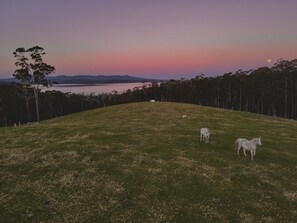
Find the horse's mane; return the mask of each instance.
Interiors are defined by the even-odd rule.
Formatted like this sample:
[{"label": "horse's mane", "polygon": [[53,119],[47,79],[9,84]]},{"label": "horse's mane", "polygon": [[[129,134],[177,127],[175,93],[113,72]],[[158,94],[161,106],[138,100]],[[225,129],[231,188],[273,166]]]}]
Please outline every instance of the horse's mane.
[{"label": "horse's mane", "polygon": [[254,138],[249,141],[254,141],[252,142],[256,141],[260,141],[259,140],[258,138]]}]

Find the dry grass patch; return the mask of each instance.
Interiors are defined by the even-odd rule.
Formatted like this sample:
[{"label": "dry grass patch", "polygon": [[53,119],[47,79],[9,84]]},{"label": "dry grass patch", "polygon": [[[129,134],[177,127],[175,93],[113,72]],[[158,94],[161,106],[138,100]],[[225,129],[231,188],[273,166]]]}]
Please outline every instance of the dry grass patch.
[{"label": "dry grass patch", "polygon": [[240,213],[240,218],[242,223],[254,223],[255,221],[254,220],[254,216],[252,214],[244,213]]},{"label": "dry grass patch", "polygon": [[83,140],[85,140],[89,138],[89,135],[84,134],[84,135],[77,134],[73,136],[70,136],[67,138],[59,142],[60,144],[69,143],[77,142]]},{"label": "dry grass patch", "polygon": [[175,163],[179,166],[183,168],[186,168],[191,169],[195,167],[196,163],[196,161],[187,157],[183,156],[180,156],[180,155],[174,160],[174,164]]},{"label": "dry grass patch", "polygon": [[158,223],[165,222],[171,222],[174,217],[174,215],[176,211],[176,205],[173,203],[169,202],[169,203],[156,200],[151,206],[147,207],[148,222]]},{"label": "dry grass patch", "polygon": [[54,154],[50,153],[48,153],[46,154],[41,156],[41,165],[39,166],[44,167],[52,166],[57,167],[59,165],[60,161],[59,162],[57,158],[55,158]]},{"label": "dry grass patch", "polygon": [[13,199],[11,195],[6,194],[2,192],[0,194],[0,204],[3,205],[6,203],[8,203]]},{"label": "dry grass patch", "polygon": [[60,178],[60,184],[65,187],[70,186],[75,182],[75,176],[74,178],[75,172],[70,172],[70,174],[68,170],[68,173],[67,173]]},{"label": "dry grass patch", "polygon": [[147,170],[149,173],[157,175],[157,174],[161,174],[162,173],[162,169],[160,168],[148,168],[148,170]]},{"label": "dry grass patch", "polygon": [[199,171],[201,175],[202,175],[207,178],[211,179],[215,177],[216,173],[216,168],[205,164],[203,164],[199,169],[201,168],[203,170]]},{"label": "dry grass patch", "polygon": [[105,192],[108,193],[123,193],[125,190],[124,186],[120,183],[114,180],[110,179],[106,179],[103,183],[103,187]]},{"label": "dry grass patch", "polygon": [[11,150],[6,150],[7,154],[6,155],[7,157],[2,160],[3,164],[8,165],[20,165],[23,163],[28,162],[34,159],[36,155],[36,151],[32,150],[30,151],[23,149],[9,149]]},{"label": "dry grass patch", "polygon": [[123,173],[126,174],[130,174],[134,172],[143,168],[143,166],[145,163],[153,161],[153,157],[149,154],[145,153],[141,153],[128,149],[124,149],[126,150],[121,151],[126,155],[122,157],[127,157],[128,154],[129,156],[130,160],[132,156],[132,160],[128,163],[126,163],[120,164],[120,168]]},{"label": "dry grass patch", "polygon": [[290,201],[297,201],[297,192],[292,192],[284,191],[283,194],[286,199]]}]

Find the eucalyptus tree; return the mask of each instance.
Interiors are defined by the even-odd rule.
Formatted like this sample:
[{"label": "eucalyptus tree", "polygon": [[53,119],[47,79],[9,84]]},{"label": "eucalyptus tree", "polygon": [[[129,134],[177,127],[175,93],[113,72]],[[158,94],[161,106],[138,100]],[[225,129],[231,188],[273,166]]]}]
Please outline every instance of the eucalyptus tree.
[{"label": "eucalyptus tree", "polygon": [[54,72],[56,68],[43,62],[43,57],[45,54],[43,47],[35,46],[28,49],[22,48],[17,48],[13,54],[17,61],[15,64],[18,68],[15,71],[13,75],[16,79],[20,80],[24,86],[29,85],[33,88],[34,95],[36,108],[37,119],[38,123],[40,121],[39,110],[39,102],[38,97],[40,90],[40,86],[48,86],[51,84],[49,80],[46,79],[46,76]]}]

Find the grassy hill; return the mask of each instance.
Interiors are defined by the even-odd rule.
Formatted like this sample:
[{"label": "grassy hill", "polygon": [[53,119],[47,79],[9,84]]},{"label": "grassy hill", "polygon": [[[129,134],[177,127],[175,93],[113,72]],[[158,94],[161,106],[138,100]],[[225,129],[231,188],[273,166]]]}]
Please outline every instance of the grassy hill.
[{"label": "grassy hill", "polygon": [[[0,129],[0,222],[296,222],[297,216],[297,122],[293,121],[261,116],[254,114],[175,103],[133,103],[83,112],[51,120],[38,125],[28,125]],[[239,137],[252,138],[262,136],[262,146],[258,148],[254,161],[248,157],[244,157],[242,151],[238,157],[234,148],[234,142]],[[203,127],[211,128],[210,144],[199,143],[199,130]],[[188,118],[181,118],[182,114],[187,114]]]}]

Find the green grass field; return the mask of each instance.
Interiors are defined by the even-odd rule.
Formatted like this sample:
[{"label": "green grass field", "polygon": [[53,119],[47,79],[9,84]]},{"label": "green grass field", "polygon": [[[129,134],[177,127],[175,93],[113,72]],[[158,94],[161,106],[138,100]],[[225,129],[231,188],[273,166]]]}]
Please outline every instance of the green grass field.
[{"label": "green grass field", "polygon": [[[158,103],[135,103],[108,107],[70,115],[47,121],[39,125],[28,125],[0,129],[0,222],[164,222],[297,222],[297,121],[279,119],[247,113],[176,103]],[[234,148],[234,142],[239,137],[252,138],[261,136],[263,145],[259,147],[253,162],[241,152],[239,157]],[[211,128],[210,144],[199,143],[199,132],[202,127]],[[187,114],[188,118],[181,118],[182,114]]]}]

